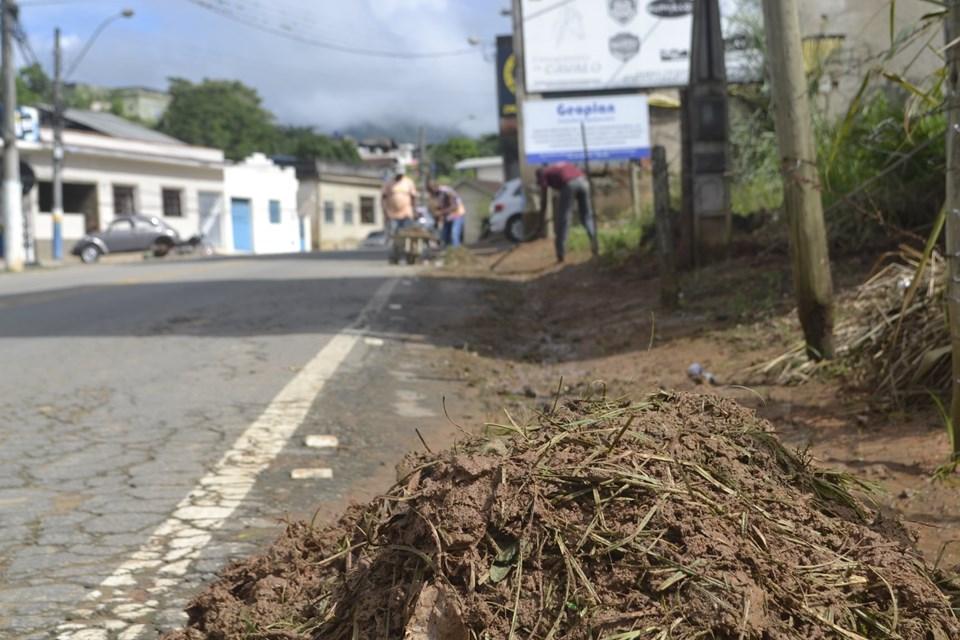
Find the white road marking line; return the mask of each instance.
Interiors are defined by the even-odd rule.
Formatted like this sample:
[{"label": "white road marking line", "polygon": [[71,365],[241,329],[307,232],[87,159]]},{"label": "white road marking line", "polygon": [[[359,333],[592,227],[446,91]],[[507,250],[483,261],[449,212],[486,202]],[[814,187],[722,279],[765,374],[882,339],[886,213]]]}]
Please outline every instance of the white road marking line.
[{"label": "white road marking line", "polygon": [[402,304],[392,304],[390,305],[389,306],[390,310],[397,311],[404,309]]},{"label": "white road marking line", "polygon": [[293,480],[304,480],[327,479],[333,479],[333,470],[329,468],[302,468],[292,470],[290,475]]},{"label": "white road marking line", "polygon": [[[145,543],[100,584],[102,588],[89,593],[77,611],[84,611],[103,594],[103,589],[112,590],[110,601],[96,606],[98,621],[82,626],[75,623],[61,625],[58,629],[58,640],[81,640],[98,637],[108,621],[121,621],[132,624],[154,613],[156,609],[139,603],[129,591],[147,592],[154,599],[177,583],[169,577],[182,577],[212,538],[212,532],[222,527],[252,490],[260,473],[266,470],[304,421],[315,400],[360,339],[367,317],[383,308],[397,284],[397,280],[388,280],[379,288],[353,325],[332,338],[275,397],[257,420],[244,431],[216,465],[176,507],[174,513],[153,532]],[[156,569],[158,575],[146,575]]]},{"label": "white road marking line", "polygon": [[367,346],[371,346],[380,347],[384,346],[385,342],[382,338],[367,337],[364,341]]},{"label": "white road marking line", "polygon": [[321,435],[308,435],[305,439],[305,446],[311,448],[316,448],[320,449],[325,448],[336,448],[340,445],[337,436]]}]

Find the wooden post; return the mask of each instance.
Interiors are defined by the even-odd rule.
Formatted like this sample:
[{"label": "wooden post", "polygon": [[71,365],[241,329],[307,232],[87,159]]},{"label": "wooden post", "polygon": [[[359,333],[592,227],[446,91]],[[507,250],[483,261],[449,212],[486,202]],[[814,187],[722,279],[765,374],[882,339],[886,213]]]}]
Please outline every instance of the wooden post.
[{"label": "wooden post", "polygon": [[948,75],[948,89],[947,102],[948,114],[946,192],[946,249],[950,267],[948,281],[948,309],[951,340],[953,354],[952,359],[953,375],[951,413],[954,461],[960,461],[960,439],[957,435],[960,428],[960,46],[954,40],[960,36],[960,0],[949,0],[946,30],[946,41],[951,45],[947,51]]},{"label": "wooden post", "polygon": [[693,162],[691,120],[691,107],[688,89],[681,89],[681,204],[680,227],[678,253],[678,265],[684,269],[692,269],[695,265],[693,242],[696,235],[695,228],[693,196]]},{"label": "wooden post", "polygon": [[629,173],[629,183],[631,195],[631,199],[632,215],[635,220],[639,221],[642,217],[642,199],[640,191],[639,166],[638,162],[634,161],[630,161],[627,166]]},{"label": "wooden post", "polygon": [[671,309],[677,307],[679,294],[676,271],[676,258],[674,248],[675,241],[670,207],[669,174],[665,148],[659,145],[654,147],[652,152],[654,193],[655,221],[661,280],[661,301],[664,307]]},{"label": "wooden post", "polygon": [[785,190],[784,195],[785,211],[789,227],[790,245],[799,315],[806,342],[808,355],[815,360],[832,358],[834,354],[833,335],[833,290],[827,241],[804,63],[796,0],[763,0],[763,10],[776,124]]}]

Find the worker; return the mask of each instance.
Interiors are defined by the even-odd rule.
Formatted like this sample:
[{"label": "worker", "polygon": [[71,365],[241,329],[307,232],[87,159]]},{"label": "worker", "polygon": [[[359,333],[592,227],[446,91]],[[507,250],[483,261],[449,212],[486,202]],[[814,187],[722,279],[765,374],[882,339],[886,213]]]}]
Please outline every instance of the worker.
[{"label": "worker", "polygon": [[599,254],[595,218],[592,210],[589,183],[584,173],[574,164],[567,162],[558,162],[538,169],[536,173],[537,182],[541,192],[540,218],[545,219],[550,187],[560,193],[559,207],[554,216],[555,248],[558,262],[564,262],[566,240],[574,203],[576,201],[581,221],[589,237],[592,253],[595,257]]},{"label": "worker", "polygon": [[398,163],[395,169],[395,175],[384,187],[382,193],[382,207],[389,223],[388,232],[393,241],[393,248],[390,262],[397,262],[402,252],[402,240],[396,235],[400,230],[412,224],[415,217],[416,202],[418,197],[416,185],[406,174],[406,168],[402,163]]},{"label": "worker", "polygon": [[448,247],[458,247],[462,244],[464,221],[466,209],[462,199],[452,187],[441,185],[431,180],[427,187],[431,197],[434,201],[436,217],[442,222],[442,236],[444,245]]}]

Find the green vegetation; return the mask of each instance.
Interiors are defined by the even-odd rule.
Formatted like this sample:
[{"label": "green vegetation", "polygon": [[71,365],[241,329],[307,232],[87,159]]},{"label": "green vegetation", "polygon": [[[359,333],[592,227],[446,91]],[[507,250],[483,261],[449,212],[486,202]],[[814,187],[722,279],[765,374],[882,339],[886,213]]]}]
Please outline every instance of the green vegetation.
[{"label": "green vegetation", "polygon": [[[936,14],[907,33],[891,36],[891,49],[867,73],[845,114],[815,112],[819,170],[831,242],[842,248],[853,249],[906,234],[928,231],[943,201],[943,175],[945,168],[945,119],[943,115],[943,72],[930,77],[923,87],[914,85],[884,67],[903,47],[920,39],[940,37]],[[731,130],[733,156],[732,203],[734,213],[743,215],[781,208],[783,195],[780,161],[767,84],[734,87]],[[815,106],[819,87],[834,62],[828,54],[809,69],[810,96]],[[749,19],[750,11],[743,12],[739,22],[747,33],[756,34],[763,26]],[[762,52],[762,38],[755,41]]]},{"label": "green vegetation", "polygon": [[[616,225],[603,227],[598,230],[598,237],[600,249],[600,257],[608,266],[617,267],[624,265],[636,256],[647,234],[652,232],[651,223],[646,222],[642,219],[631,218]],[[583,226],[577,225],[571,229],[568,238],[568,250],[573,253],[588,253],[590,249],[589,239]]]},{"label": "green vegetation", "polygon": [[235,161],[244,159],[254,152],[268,150],[273,142],[275,130],[272,114],[262,107],[262,101],[257,91],[237,81],[205,80],[198,84],[179,78],[171,78],[169,91],[173,100],[157,127],[162,132],[189,143],[222,149],[228,158]]},{"label": "green vegetation", "polygon": [[457,163],[464,159],[496,155],[500,154],[499,145],[499,136],[495,134],[490,134],[477,139],[459,136],[452,137],[441,143],[434,145],[428,150],[437,176],[444,177],[454,177],[458,173],[454,167]]},{"label": "green vegetation", "polygon": [[256,152],[290,155],[303,159],[326,159],[356,163],[360,158],[353,143],[318,134],[312,128],[277,126],[271,113],[262,106],[262,101],[257,91],[238,81],[206,80],[196,84],[183,79],[171,78],[170,83],[171,104],[157,127],[163,132],[189,143],[222,149],[228,159],[239,161]]},{"label": "green vegetation", "polygon": [[[40,64],[33,64],[19,68],[16,81],[18,101],[21,105],[34,106],[41,104],[52,104],[53,98],[53,82]],[[64,103],[71,108],[87,109],[98,98],[93,93],[90,88],[84,85],[65,85],[64,90]]]},{"label": "green vegetation", "polygon": [[303,159],[323,159],[349,163],[358,163],[360,159],[356,146],[353,142],[345,139],[338,139],[317,133],[310,127],[281,126],[276,128],[272,145],[269,151],[273,154],[288,155]]}]

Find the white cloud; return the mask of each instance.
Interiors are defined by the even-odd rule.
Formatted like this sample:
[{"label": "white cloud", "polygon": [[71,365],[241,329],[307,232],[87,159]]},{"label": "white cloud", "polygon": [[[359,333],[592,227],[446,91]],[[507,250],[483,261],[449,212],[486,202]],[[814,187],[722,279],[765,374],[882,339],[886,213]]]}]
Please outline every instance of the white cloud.
[{"label": "white cloud", "polygon": [[[361,57],[339,53],[260,31],[203,10],[183,0],[145,0],[137,6],[137,17],[111,26],[94,46],[76,75],[77,80],[109,85],[145,85],[163,87],[169,75],[199,80],[205,77],[234,78],[256,87],[281,122],[316,125],[324,130],[336,130],[361,121],[401,120],[423,122],[435,126],[454,126],[476,116],[467,125],[472,132],[491,131],[496,127],[494,69],[479,54],[424,60]],[[468,49],[467,38],[475,35],[490,39],[508,23],[498,16],[502,0],[472,0],[468,3],[437,0],[273,0],[269,3],[241,3],[256,8],[257,23],[303,37],[359,48],[391,51],[432,52]],[[90,32],[95,24],[71,24],[61,15],[49,14],[48,23],[43,25],[38,11],[26,23],[36,44],[59,22],[69,34]]]},{"label": "white cloud", "polygon": [[447,0],[369,0],[368,3],[371,10],[378,16],[384,16],[388,17],[400,14],[410,13],[419,11],[442,12],[448,10],[448,4]]}]

